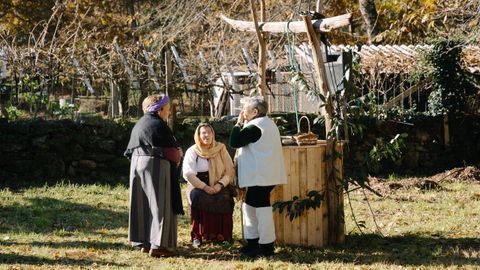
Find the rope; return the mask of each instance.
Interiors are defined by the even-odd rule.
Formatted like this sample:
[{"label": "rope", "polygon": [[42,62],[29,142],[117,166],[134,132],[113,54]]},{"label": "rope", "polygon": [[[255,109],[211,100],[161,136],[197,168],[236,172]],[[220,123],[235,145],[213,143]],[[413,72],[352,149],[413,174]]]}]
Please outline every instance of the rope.
[{"label": "rope", "polygon": [[[294,52],[296,35],[297,34],[293,33],[293,37],[291,39],[289,25],[292,21],[291,18],[287,23],[285,31],[286,32],[288,47],[289,59],[290,65],[291,79],[293,78],[293,74],[297,71],[297,68],[295,64]],[[296,85],[294,82],[293,87],[294,109],[295,113],[296,125],[298,131],[299,129],[299,124],[298,109],[297,105],[298,101]]]}]

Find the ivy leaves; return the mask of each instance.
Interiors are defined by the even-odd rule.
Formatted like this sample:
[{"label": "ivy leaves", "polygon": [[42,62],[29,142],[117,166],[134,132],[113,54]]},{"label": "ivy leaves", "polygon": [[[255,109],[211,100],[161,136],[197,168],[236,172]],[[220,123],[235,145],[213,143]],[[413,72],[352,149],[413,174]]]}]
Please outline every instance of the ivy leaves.
[{"label": "ivy leaves", "polygon": [[319,207],[324,198],[324,192],[316,191],[315,190],[307,192],[307,198],[301,199],[297,196],[293,196],[292,200],[286,201],[278,201],[273,204],[273,210],[278,210],[281,215],[285,209],[285,214],[289,217],[290,221],[300,216],[307,210],[311,209],[315,209]]}]

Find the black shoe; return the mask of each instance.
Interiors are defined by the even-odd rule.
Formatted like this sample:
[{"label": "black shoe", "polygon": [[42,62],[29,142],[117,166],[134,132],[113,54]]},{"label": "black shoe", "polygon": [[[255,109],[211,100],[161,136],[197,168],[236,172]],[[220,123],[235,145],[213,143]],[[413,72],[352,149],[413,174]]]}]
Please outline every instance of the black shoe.
[{"label": "black shoe", "polygon": [[259,247],[259,243],[258,245],[259,238],[255,238],[257,239],[246,239],[247,241],[247,245],[243,246],[240,250],[241,253],[246,254],[248,252],[249,252],[254,249],[258,249]]},{"label": "black shoe", "polygon": [[273,256],[274,254],[274,242],[267,244],[259,244],[260,252],[261,250],[261,256],[268,257]]},{"label": "black shoe", "polygon": [[254,259],[258,257],[269,257],[273,255],[274,255],[274,250],[273,241],[272,243],[266,244],[259,244],[257,248],[252,249],[247,252],[244,253],[244,255],[250,258]]}]

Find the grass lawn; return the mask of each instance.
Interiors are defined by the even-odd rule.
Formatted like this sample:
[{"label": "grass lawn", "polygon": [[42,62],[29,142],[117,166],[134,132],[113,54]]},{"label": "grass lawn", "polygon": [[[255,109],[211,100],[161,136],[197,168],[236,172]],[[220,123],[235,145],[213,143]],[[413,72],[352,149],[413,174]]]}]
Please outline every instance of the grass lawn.
[{"label": "grass lawn", "polygon": [[[128,207],[128,186],[84,185],[63,183],[41,187],[32,187],[14,190],[4,187],[0,189],[0,268],[17,269],[31,268],[36,269],[95,268],[211,269],[480,269],[480,181],[441,181],[442,190],[422,190],[414,185],[393,185],[391,180],[383,184],[385,190],[383,198],[359,190],[352,192],[345,199],[347,231],[346,244],[339,247],[320,248],[277,247],[275,257],[250,261],[241,259],[236,251],[240,246],[240,242],[207,245],[199,249],[191,249],[189,241],[189,215],[179,218],[179,258],[155,259],[132,249],[127,241]],[[239,207],[235,210],[234,239],[241,239]],[[354,224],[349,203],[350,201],[359,227]],[[397,180],[398,183],[406,183],[412,180]],[[372,218],[369,204],[376,219]],[[377,224],[383,237],[377,232]]]}]

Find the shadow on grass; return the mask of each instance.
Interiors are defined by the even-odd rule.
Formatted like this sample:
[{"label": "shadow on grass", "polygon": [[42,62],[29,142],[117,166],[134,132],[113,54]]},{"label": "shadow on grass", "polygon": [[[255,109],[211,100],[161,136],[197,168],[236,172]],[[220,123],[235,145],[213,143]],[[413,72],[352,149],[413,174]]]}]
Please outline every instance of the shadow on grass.
[{"label": "shadow on grass", "polygon": [[476,238],[443,238],[414,235],[409,235],[394,237],[383,237],[371,235],[355,235],[347,236],[347,241],[345,245],[337,247],[333,247],[322,249],[306,248],[284,247],[275,257],[275,259],[285,261],[303,263],[312,263],[324,261],[360,264],[370,264],[381,263],[397,265],[411,265],[418,266],[423,265],[440,266],[457,265],[455,266],[470,265],[480,265],[480,258],[477,256],[480,251],[480,239]]},{"label": "shadow on grass", "polygon": [[84,266],[86,267],[95,265],[98,266],[125,266],[125,264],[120,264],[113,262],[109,262],[101,261],[86,259],[75,259],[63,257],[56,259],[51,259],[47,258],[28,255],[10,254],[0,254],[0,264],[17,264],[40,265],[46,265],[79,266]]},{"label": "shadow on grass", "polygon": [[2,226],[0,226],[0,233],[4,233],[12,231],[26,233],[32,232],[36,233],[49,232],[54,232],[60,236],[67,235],[73,231],[92,232],[98,229],[114,229],[124,227],[128,224],[128,212],[117,212],[89,205],[60,200],[49,198],[41,197],[39,198],[30,198],[28,204],[16,204],[0,207],[0,220],[2,220]]},{"label": "shadow on grass", "polygon": [[[342,246],[323,248],[310,248],[290,246],[278,246],[275,255],[268,260],[302,264],[312,264],[321,262],[344,263],[352,263],[358,265],[371,265],[376,264],[422,266],[436,266],[440,267],[470,265],[480,265],[479,253],[480,249],[480,238],[459,238],[455,239],[410,235],[395,237],[382,237],[375,235],[353,235],[347,237],[347,243]],[[240,246],[237,242],[233,245],[211,245],[198,250],[185,248],[180,250],[181,257],[202,259],[232,261],[230,260],[250,261],[250,259],[240,256],[237,250]]]}]

